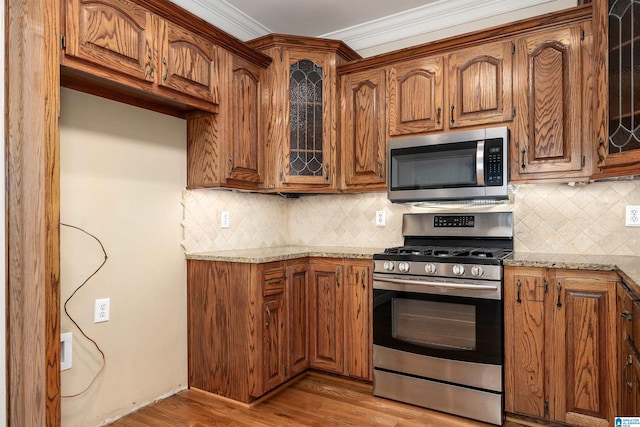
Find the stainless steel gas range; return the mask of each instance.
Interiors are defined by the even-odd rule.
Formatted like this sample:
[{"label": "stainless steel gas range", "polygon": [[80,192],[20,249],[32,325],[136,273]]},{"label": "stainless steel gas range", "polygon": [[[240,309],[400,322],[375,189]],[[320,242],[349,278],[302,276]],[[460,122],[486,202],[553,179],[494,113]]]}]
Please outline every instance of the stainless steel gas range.
[{"label": "stainless steel gas range", "polygon": [[373,292],[373,330],[374,394],[380,396],[499,425],[503,422],[503,275],[502,260],[513,251],[513,213],[405,214],[403,220],[404,246],[386,249],[383,253],[374,255]]}]

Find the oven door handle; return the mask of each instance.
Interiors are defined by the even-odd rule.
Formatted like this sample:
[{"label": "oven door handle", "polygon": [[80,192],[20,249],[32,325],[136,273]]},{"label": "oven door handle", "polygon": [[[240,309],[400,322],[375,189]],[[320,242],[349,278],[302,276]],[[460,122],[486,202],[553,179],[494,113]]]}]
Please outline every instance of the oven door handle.
[{"label": "oven door handle", "polygon": [[[449,283],[444,283],[427,281],[386,278],[374,277],[374,281],[384,282],[403,285],[403,284],[412,285],[418,285],[436,287],[456,289],[475,290],[491,290],[495,291],[499,289],[499,285],[472,285]],[[374,288],[375,290],[375,283]]]}]

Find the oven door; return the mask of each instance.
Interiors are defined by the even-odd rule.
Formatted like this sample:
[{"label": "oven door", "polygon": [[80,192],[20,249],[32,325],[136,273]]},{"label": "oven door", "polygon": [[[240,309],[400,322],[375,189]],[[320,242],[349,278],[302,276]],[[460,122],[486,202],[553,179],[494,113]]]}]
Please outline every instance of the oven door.
[{"label": "oven door", "polygon": [[374,345],[409,353],[445,359],[496,365],[501,365],[503,357],[502,343],[503,335],[503,304],[501,300],[487,299],[453,295],[449,293],[439,294],[406,290],[406,286],[398,285],[396,289],[387,282],[382,289],[376,288],[376,283],[374,278],[373,305],[373,339]]}]

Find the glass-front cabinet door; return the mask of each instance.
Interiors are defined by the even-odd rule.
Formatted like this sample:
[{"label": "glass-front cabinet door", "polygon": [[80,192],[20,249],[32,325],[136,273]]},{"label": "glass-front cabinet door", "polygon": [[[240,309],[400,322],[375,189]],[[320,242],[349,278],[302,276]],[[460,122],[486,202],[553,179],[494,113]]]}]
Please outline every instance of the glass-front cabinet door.
[{"label": "glass-front cabinet door", "polygon": [[283,181],[291,183],[326,184],[330,179],[329,170],[330,154],[326,148],[331,136],[325,134],[324,123],[330,120],[329,112],[325,110],[325,79],[329,70],[322,55],[311,59],[303,59],[293,53],[289,59],[289,113],[288,117],[289,141],[283,167]]},{"label": "glass-front cabinet door", "polygon": [[602,30],[598,33],[601,37],[598,41],[598,53],[596,66],[598,70],[606,69],[607,73],[600,73],[598,100],[595,110],[597,115],[596,122],[599,126],[597,140],[596,176],[634,175],[640,172],[640,0],[600,0],[593,2],[595,22]]}]

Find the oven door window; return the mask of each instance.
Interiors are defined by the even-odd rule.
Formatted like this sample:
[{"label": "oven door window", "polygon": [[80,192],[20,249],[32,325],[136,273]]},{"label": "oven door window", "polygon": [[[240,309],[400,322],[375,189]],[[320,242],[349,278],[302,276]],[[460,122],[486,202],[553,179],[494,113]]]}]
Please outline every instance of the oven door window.
[{"label": "oven door window", "polygon": [[397,149],[391,150],[391,190],[406,190],[457,187],[477,187],[476,157],[477,147],[477,142],[460,143]]},{"label": "oven door window", "polygon": [[374,290],[374,320],[373,331],[375,344],[404,351],[436,357],[482,363],[502,364],[502,301],[412,293],[383,290]]}]

